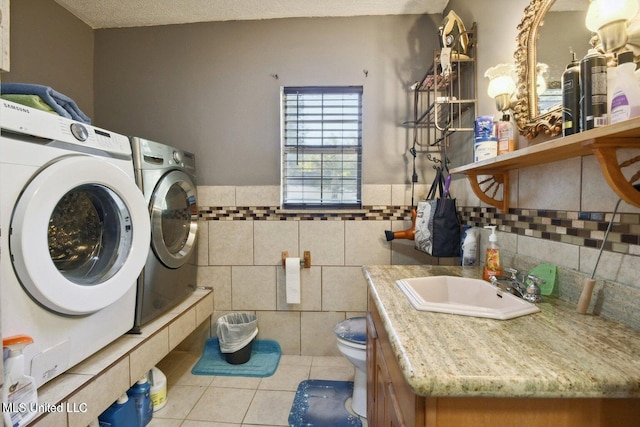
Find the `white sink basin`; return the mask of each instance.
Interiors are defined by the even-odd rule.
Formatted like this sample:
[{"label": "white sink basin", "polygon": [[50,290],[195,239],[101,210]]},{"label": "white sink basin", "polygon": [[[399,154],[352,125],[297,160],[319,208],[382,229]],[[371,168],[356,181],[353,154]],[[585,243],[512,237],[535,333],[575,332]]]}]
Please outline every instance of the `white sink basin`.
[{"label": "white sink basin", "polygon": [[505,320],[529,314],[535,313],[540,311],[538,307],[510,293],[502,291],[484,280],[451,276],[433,276],[429,277],[408,278],[396,281],[397,285],[407,297],[416,310],[445,313]]}]

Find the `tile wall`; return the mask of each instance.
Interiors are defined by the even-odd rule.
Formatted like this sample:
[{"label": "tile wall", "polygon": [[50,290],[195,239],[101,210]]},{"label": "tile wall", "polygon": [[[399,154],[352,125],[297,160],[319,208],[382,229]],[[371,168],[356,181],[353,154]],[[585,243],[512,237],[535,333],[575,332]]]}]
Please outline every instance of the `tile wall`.
[{"label": "tile wall", "polygon": [[[214,287],[214,314],[211,327],[215,336],[215,319],[226,313],[239,311],[256,312],[259,320],[259,338],[278,340],[284,353],[314,356],[339,355],[332,330],[336,323],[346,318],[362,314],[367,310],[366,284],[360,267],[369,264],[458,264],[458,259],[437,259],[415,250],[412,241],[398,240],[386,242],[384,230],[402,230],[410,227],[411,186],[401,185],[364,185],[362,210],[319,212],[280,210],[279,186],[202,186],[198,188],[200,227],[198,260],[200,285]],[[561,268],[576,272],[591,273],[611,213],[602,212],[514,209],[502,213],[493,208],[458,206],[462,222],[473,226],[498,225],[500,243],[511,266],[531,266],[538,262],[554,262]],[[618,214],[598,268],[598,277],[616,282],[615,286],[601,283],[599,289],[621,289],[623,293],[640,293],[635,273],[640,265],[640,213]],[[302,256],[304,251],[311,251],[311,268],[301,271],[301,304],[287,305],[281,254],[284,250],[291,256]],[[638,316],[618,318],[622,314],[636,311],[627,297],[619,299],[630,306],[608,308],[605,303],[603,314],[640,328]],[[578,298],[580,275],[574,276],[575,285],[567,286],[563,295],[570,300]],[[481,230],[481,253],[488,236],[488,230]],[[414,194],[426,194],[428,187],[416,186]],[[617,301],[618,297],[609,297],[607,301]]]},{"label": "tile wall", "polygon": [[[370,185],[363,188],[364,209],[333,214],[281,211],[278,207],[280,199],[278,186],[233,187],[229,186],[204,186],[197,188],[201,218],[198,257],[199,285],[214,288],[214,315],[212,319],[212,330],[215,335],[215,321],[220,315],[238,311],[255,312],[258,316],[259,338],[278,340],[285,354],[297,354],[315,356],[339,355],[332,330],[336,323],[350,317],[365,314],[367,307],[367,289],[361,266],[368,264],[400,264],[435,263],[439,261],[413,249],[413,242],[403,241],[386,242],[384,230],[410,228],[410,221],[405,221],[410,203],[410,188],[403,185]],[[287,305],[281,255],[284,250],[291,256],[302,256],[304,251],[311,251],[311,268],[301,270],[301,304]]]}]

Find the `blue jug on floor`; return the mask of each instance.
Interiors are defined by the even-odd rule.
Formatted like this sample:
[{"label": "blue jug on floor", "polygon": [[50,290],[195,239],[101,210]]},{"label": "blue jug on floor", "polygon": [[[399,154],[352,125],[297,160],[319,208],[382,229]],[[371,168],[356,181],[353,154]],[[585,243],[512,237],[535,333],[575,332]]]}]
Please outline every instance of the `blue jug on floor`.
[{"label": "blue jug on floor", "polygon": [[102,413],[98,418],[100,427],[138,427],[136,410],[134,401],[128,397],[125,392],[121,397]]},{"label": "blue jug on floor", "polygon": [[150,393],[151,386],[146,376],[139,380],[129,389],[127,393],[129,397],[134,403],[136,413],[137,425],[139,427],[145,427],[151,420],[153,412],[153,404]]}]

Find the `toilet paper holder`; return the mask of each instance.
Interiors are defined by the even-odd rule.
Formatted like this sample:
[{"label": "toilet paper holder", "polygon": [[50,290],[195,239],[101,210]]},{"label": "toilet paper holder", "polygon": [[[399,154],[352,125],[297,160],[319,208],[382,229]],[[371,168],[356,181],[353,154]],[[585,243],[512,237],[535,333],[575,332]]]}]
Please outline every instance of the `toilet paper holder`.
[{"label": "toilet paper holder", "polygon": [[[300,260],[300,264],[302,268],[310,268],[311,266],[311,258],[310,251],[304,251],[303,256]],[[282,254],[282,265],[286,270],[286,258],[289,256],[287,251],[283,251]]]}]

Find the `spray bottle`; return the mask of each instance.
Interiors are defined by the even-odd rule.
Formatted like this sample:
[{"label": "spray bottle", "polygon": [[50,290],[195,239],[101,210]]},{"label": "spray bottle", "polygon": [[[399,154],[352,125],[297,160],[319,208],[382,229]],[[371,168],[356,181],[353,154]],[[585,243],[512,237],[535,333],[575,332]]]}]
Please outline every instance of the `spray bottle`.
[{"label": "spray bottle", "polygon": [[492,230],[491,234],[489,237],[489,243],[486,249],[486,253],[485,264],[483,270],[483,280],[490,281],[491,276],[502,275],[504,272],[501,263],[499,246],[497,242],[496,226],[486,226],[484,227]]},{"label": "spray bottle", "polygon": [[37,389],[35,381],[33,377],[25,375],[24,368],[25,361],[24,360],[23,349],[28,345],[34,342],[32,338],[26,335],[19,335],[8,337],[3,339],[3,348],[9,348],[9,353],[8,357],[4,362],[4,379],[2,400],[4,424],[8,426],[18,427],[23,426],[30,422],[38,413],[36,409],[38,405],[37,396]]},{"label": "spray bottle", "polygon": [[585,131],[597,127],[608,125],[607,90],[607,63],[605,55],[601,54],[595,49],[590,49],[587,54],[580,62],[580,81],[581,101],[580,105],[581,131]]},{"label": "spray bottle", "polygon": [[575,52],[572,52],[572,60],[567,66],[562,76],[562,86],[563,114],[562,118],[563,124],[563,135],[566,136],[580,132],[580,64],[576,58]]}]

